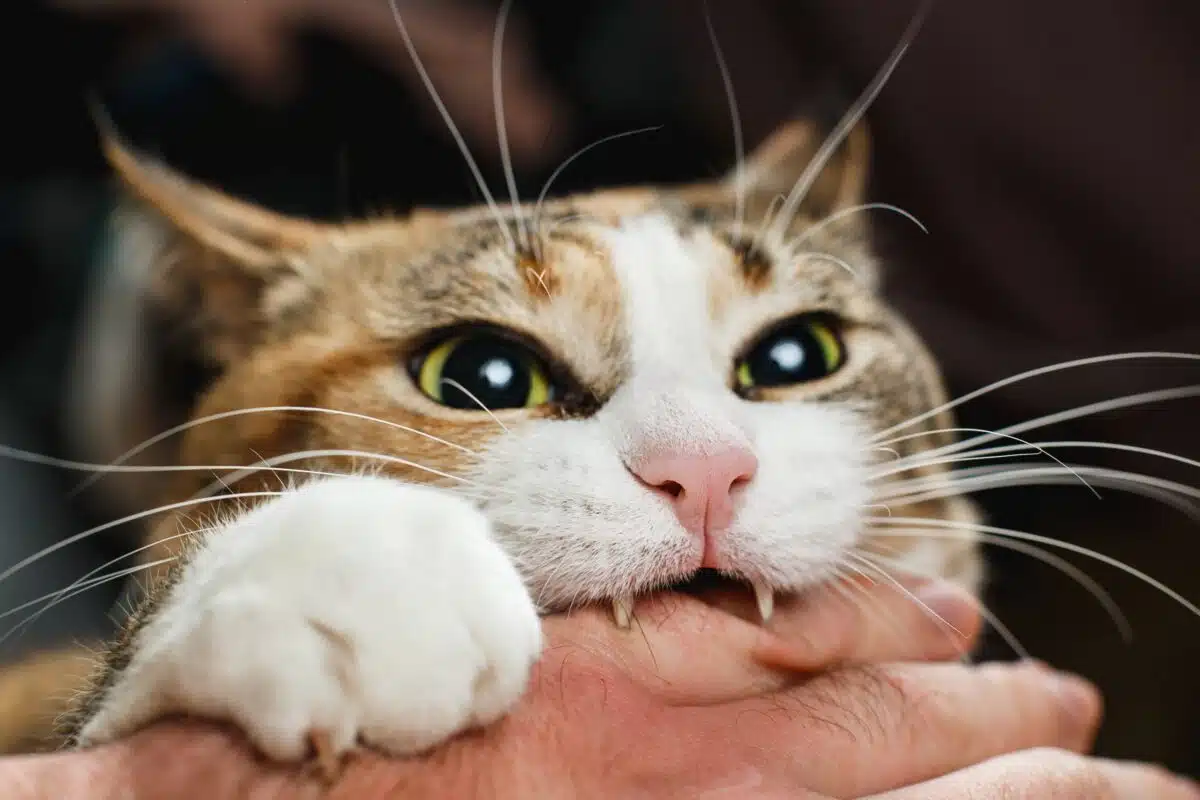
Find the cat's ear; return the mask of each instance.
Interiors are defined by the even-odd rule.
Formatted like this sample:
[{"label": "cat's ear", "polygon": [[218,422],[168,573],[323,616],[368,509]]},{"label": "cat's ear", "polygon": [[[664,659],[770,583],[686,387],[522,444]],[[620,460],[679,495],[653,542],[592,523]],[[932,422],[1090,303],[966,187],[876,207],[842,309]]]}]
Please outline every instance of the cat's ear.
[{"label": "cat's ear", "polygon": [[739,185],[744,188],[748,205],[763,212],[772,204],[777,205],[793,191],[802,179],[811,182],[797,209],[797,213],[812,220],[818,220],[838,211],[862,203],[867,190],[871,144],[866,124],[860,120],[830,153],[821,152],[829,140],[828,127],[808,119],[796,119],[783,124],[747,157],[742,167],[731,172],[725,180],[731,190]]},{"label": "cat's ear", "polygon": [[[239,200],[187,178],[158,161],[135,151],[117,136],[107,131],[102,139],[104,151],[122,185],[127,201],[113,218],[114,240],[139,251],[120,256],[140,262],[147,313],[187,338],[196,358],[219,370],[251,349],[283,309],[272,299],[285,296],[297,301],[314,292],[317,276],[308,273],[305,253],[334,234],[332,226],[284,216]],[[134,269],[126,264],[117,264],[116,269]]]},{"label": "cat's ear", "polygon": [[[100,118],[103,150],[119,179],[121,199],[107,219],[76,341],[69,391],[71,436],[80,453],[101,463],[110,462],[132,446],[185,420],[199,396],[223,373],[281,327],[296,308],[319,297],[322,276],[311,268],[310,250],[342,229],[289,218],[232,198],[188,178],[130,147]],[[108,476],[104,493],[121,513],[143,507],[163,490],[168,473]],[[178,438],[158,443],[137,458],[149,464],[171,463]]]}]

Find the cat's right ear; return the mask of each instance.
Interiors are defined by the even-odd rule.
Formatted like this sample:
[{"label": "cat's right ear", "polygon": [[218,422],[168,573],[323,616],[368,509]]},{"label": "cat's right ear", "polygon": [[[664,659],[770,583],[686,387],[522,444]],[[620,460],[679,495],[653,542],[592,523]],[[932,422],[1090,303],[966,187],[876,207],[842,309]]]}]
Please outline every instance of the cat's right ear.
[{"label": "cat's right ear", "polygon": [[816,117],[794,119],[783,124],[746,157],[744,164],[726,177],[726,185],[730,190],[743,189],[750,207],[762,211],[807,184],[807,189],[797,196],[796,212],[810,220],[819,220],[835,212],[863,203],[867,191],[871,145],[866,123],[860,120],[841,140],[830,139],[830,134],[834,126],[821,124]]},{"label": "cat's right ear", "polygon": [[[274,315],[285,311],[267,300],[273,291],[288,283],[286,295],[298,299],[315,290],[318,276],[306,273],[305,253],[334,234],[333,226],[287,217],[237,199],[189,179],[156,160],[134,150],[110,128],[102,130],[102,149],[121,183],[126,201],[112,219],[112,238],[120,246],[138,245],[143,252],[124,254],[121,258],[138,260],[146,270],[143,287],[152,313],[188,336],[196,357],[219,369],[243,355],[258,342]],[[117,269],[133,269],[121,263]]]},{"label": "cat's right ear", "polygon": [[[313,271],[310,249],[343,232],[340,227],[286,217],[231,197],[192,180],[132,148],[101,118],[102,147],[120,182],[120,200],[107,221],[77,338],[70,380],[68,425],[80,454],[105,464],[142,440],[185,420],[199,396],[222,374],[262,342],[302,304],[319,302],[323,275]],[[153,474],[108,476],[104,494],[114,500],[125,494],[130,504],[116,511],[136,510],[162,490]],[[150,463],[171,463],[175,437],[141,455]]]}]

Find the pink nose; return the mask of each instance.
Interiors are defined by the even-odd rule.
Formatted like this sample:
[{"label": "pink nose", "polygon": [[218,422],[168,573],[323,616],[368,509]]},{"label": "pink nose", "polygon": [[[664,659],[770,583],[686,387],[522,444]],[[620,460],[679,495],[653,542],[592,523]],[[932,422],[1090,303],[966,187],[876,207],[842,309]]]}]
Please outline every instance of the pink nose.
[{"label": "pink nose", "polygon": [[739,447],[708,455],[679,455],[668,453],[652,455],[630,466],[631,471],[643,482],[671,496],[677,518],[689,532],[701,537],[708,537],[727,528],[732,518],[733,508],[732,489],[736,484],[750,480],[757,470],[757,458],[749,449]]}]

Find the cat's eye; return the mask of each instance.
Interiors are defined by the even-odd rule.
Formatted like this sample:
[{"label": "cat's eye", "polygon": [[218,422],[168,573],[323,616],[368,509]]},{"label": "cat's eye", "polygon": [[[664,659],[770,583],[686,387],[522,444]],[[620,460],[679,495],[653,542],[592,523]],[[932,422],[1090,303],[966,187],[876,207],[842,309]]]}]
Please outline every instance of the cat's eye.
[{"label": "cat's eye", "polygon": [[436,402],[452,408],[478,410],[493,410],[537,407],[554,399],[555,389],[541,360],[526,346],[501,336],[480,334],[455,337],[438,344],[413,362],[413,376],[421,391]]},{"label": "cat's eye", "polygon": [[788,386],[817,380],[828,376],[837,371],[845,362],[845,348],[838,333],[830,322],[817,315],[803,315],[773,328],[753,345],[738,362],[735,369],[735,379],[739,390]]}]

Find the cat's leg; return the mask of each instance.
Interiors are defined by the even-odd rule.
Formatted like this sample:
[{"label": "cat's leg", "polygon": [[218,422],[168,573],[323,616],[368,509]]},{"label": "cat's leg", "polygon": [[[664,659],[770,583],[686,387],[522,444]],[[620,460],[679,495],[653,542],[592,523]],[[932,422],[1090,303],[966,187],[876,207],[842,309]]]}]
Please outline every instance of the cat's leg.
[{"label": "cat's leg", "polygon": [[347,477],[312,482],[250,511],[211,534],[149,601],[109,660],[110,666],[80,710],[74,740],[83,746],[123,736],[165,714],[184,713],[232,721],[265,753],[280,760],[303,759],[318,739],[340,754],[358,741],[397,755],[423,751],[462,730],[494,721],[520,698],[541,648],[540,620],[518,573],[493,540],[487,520],[466,502],[446,492],[378,477]]}]

